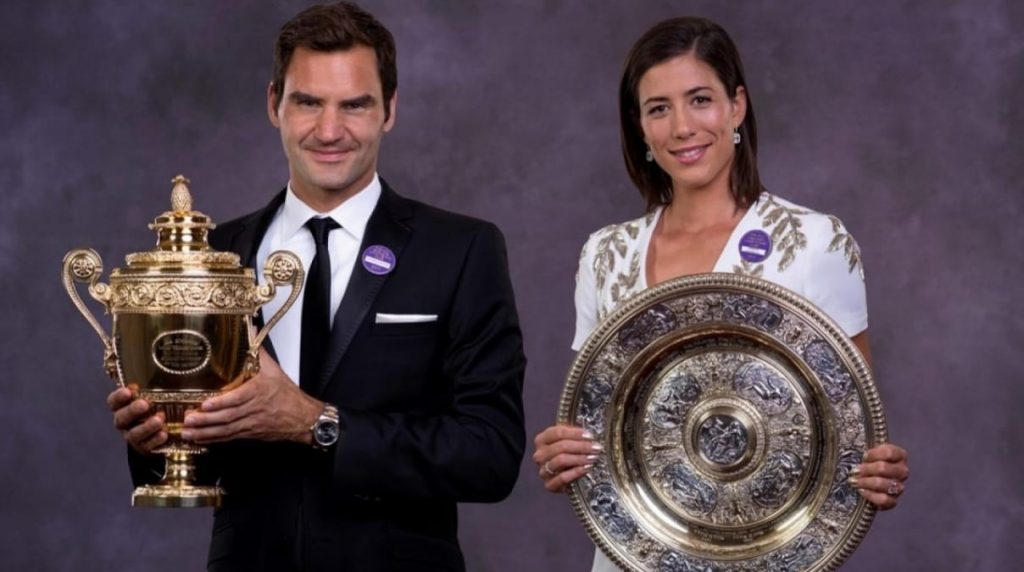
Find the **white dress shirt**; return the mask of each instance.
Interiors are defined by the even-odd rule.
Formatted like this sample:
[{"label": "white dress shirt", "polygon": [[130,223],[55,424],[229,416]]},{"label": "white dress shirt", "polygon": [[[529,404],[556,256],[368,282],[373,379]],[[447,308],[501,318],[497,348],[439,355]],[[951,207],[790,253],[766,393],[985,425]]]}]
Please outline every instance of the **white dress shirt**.
[{"label": "white dress shirt", "polygon": [[[266,283],[263,273],[266,258],[275,250],[288,250],[298,256],[307,274],[315,255],[316,247],[312,233],[304,226],[311,217],[330,217],[341,226],[329,233],[328,240],[331,262],[331,282],[330,309],[332,320],[344,295],[355,265],[368,221],[381,195],[381,185],[376,173],[369,185],[328,213],[319,213],[296,197],[289,183],[284,203],[275,215],[259,247],[257,257],[257,271],[260,284]],[[304,292],[302,292],[291,308],[269,334],[281,368],[295,383],[299,384],[302,313]],[[264,305],[262,310],[265,323],[279,310],[290,293],[289,287],[281,287],[274,299]]]}]

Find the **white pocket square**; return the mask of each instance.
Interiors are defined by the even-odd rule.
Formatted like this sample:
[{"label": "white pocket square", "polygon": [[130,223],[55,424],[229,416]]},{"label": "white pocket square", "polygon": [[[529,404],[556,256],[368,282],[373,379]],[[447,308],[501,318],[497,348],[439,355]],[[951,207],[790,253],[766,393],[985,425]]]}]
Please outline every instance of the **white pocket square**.
[{"label": "white pocket square", "polygon": [[380,324],[415,323],[436,322],[438,317],[436,314],[398,314],[376,313],[375,323]]}]

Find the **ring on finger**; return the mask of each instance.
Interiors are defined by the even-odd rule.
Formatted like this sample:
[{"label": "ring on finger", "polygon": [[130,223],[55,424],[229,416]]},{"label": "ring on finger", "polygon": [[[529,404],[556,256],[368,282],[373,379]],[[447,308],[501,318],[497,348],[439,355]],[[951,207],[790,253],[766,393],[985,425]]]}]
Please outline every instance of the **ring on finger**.
[{"label": "ring on finger", "polygon": [[557,474],[550,466],[550,459],[543,464],[542,469],[545,475],[549,477],[553,477]]},{"label": "ring on finger", "polygon": [[891,480],[887,489],[886,490],[887,495],[895,498],[901,495],[904,489],[902,485],[899,481],[895,480]]}]

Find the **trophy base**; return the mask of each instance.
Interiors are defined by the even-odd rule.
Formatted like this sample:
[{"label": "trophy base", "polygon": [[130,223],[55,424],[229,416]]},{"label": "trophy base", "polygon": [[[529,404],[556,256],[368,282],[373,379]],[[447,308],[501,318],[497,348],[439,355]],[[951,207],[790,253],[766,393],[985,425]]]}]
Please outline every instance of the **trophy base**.
[{"label": "trophy base", "polygon": [[136,488],[132,496],[132,507],[178,508],[190,508],[219,507],[224,493],[222,488],[215,486],[183,486],[149,485]]}]

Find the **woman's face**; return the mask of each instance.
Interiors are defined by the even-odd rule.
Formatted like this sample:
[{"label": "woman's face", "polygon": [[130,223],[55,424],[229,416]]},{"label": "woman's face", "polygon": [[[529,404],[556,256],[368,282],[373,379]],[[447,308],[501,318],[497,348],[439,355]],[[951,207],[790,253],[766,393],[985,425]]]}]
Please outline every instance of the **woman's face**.
[{"label": "woman's face", "polygon": [[723,187],[728,192],[729,175],[734,154],[733,131],[742,123],[746,108],[745,89],[738,86],[735,98],[729,98],[723,85],[712,68],[691,54],[685,54],[665,61],[652,67],[641,77],[637,91],[640,108],[640,121],[645,141],[659,166],[672,178],[674,191],[681,192]]}]

